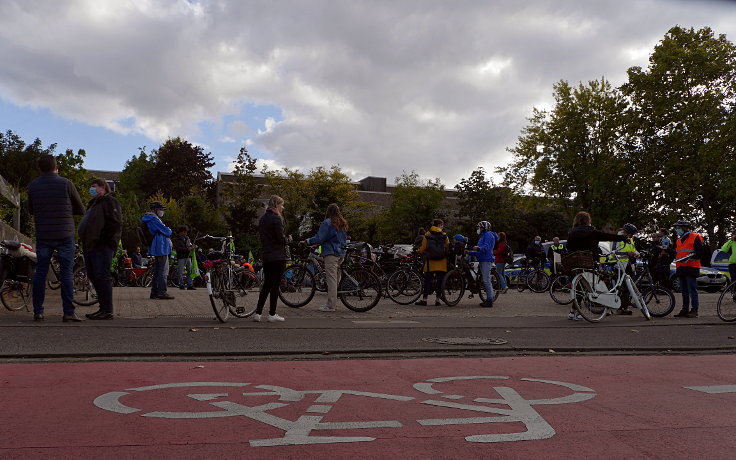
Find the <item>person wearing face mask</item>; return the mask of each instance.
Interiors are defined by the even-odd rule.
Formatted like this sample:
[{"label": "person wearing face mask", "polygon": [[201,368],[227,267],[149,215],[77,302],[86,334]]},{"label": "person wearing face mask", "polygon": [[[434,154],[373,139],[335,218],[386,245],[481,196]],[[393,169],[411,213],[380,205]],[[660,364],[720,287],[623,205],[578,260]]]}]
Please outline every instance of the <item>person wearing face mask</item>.
[{"label": "person wearing face mask", "polygon": [[543,268],[545,266],[547,259],[543,249],[541,236],[535,236],[534,240],[531,243],[526,249],[525,253],[527,260],[531,265],[536,266]]},{"label": "person wearing face mask", "polygon": [[691,226],[688,221],[681,220],[673,224],[677,238],[675,246],[676,252],[676,271],[675,276],[679,277],[683,301],[682,310],[673,316],[677,317],[698,318],[699,300],[697,288],[697,278],[700,274],[700,270],[701,266],[700,259],[703,252],[703,237],[697,233],[690,231]]},{"label": "person wearing face mask", "polygon": [[111,266],[113,257],[122,233],[122,214],[120,202],[110,195],[111,191],[106,181],[102,179],[94,179],[89,190],[91,198],[86,212],[79,225],[78,232],[82,246],[87,274],[95,289],[99,302],[99,309],[94,313],[85,315],[89,320],[113,320],[113,306]]},{"label": "person wearing face mask", "polygon": [[170,237],[173,231],[163,223],[161,219],[164,215],[165,207],[163,203],[157,201],[150,203],[151,211],[147,213],[142,217],[141,221],[147,225],[149,231],[154,237],[149,249],[149,254],[155,257],[155,262],[150,299],[172,299],[175,298],[167,293],[167,278],[169,270],[169,257],[172,247]]},{"label": "person wearing face mask", "polygon": [[493,250],[498,240],[498,236],[495,232],[491,231],[491,224],[487,221],[482,221],[477,224],[477,232],[480,236],[478,243],[468,255],[473,256],[478,260],[486,295],[486,300],[479,305],[482,307],[493,307],[494,292],[491,282],[491,267],[495,260]]}]

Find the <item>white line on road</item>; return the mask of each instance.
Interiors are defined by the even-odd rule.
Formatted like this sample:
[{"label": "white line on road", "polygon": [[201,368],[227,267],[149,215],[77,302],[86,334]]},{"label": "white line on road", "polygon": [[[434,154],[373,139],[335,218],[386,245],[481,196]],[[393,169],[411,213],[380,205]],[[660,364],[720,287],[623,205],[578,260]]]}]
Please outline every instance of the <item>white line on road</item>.
[{"label": "white line on road", "polygon": [[705,393],[711,394],[732,393],[736,393],[736,385],[717,385],[715,386],[697,386],[685,387],[685,388]]}]

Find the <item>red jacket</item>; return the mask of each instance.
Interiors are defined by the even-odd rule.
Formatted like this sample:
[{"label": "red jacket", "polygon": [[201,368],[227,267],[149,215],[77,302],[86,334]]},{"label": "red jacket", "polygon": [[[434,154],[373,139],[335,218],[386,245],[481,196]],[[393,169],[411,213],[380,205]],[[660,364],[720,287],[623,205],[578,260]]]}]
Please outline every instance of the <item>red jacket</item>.
[{"label": "red jacket", "polygon": [[506,260],[507,245],[506,242],[499,242],[493,252],[495,263],[509,263],[513,261]]}]

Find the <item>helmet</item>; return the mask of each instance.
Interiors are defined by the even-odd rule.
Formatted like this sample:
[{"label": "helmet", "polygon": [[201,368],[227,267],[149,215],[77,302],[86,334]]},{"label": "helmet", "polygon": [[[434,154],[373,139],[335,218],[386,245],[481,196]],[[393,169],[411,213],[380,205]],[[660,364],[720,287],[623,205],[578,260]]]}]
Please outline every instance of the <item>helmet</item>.
[{"label": "helmet", "polygon": [[150,203],[150,208],[153,209],[166,209],[165,205],[161,202],[159,201],[155,201]]},{"label": "helmet", "polygon": [[623,230],[627,233],[633,235],[637,233],[638,231],[637,227],[632,224],[628,223],[623,226]]},{"label": "helmet", "polygon": [[480,221],[477,225],[478,228],[481,228],[487,231],[491,229],[491,225],[490,222],[486,221]]},{"label": "helmet", "polygon": [[673,227],[677,227],[690,228],[691,226],[690,222],[685,220],[678,220],[673,226]]},{"label": "helmet", "polygon": [[468,242],[468,238],[460,234],[457,234],[453,236],[454,241],[458,241],[463,243],[467,243]]}]

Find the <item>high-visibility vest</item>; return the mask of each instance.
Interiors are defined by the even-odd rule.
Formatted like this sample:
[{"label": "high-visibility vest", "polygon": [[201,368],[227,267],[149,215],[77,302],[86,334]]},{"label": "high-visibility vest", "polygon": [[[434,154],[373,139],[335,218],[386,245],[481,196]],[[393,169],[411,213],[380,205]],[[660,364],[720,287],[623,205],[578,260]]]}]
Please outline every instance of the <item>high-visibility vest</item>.
[{"label": "high-visibility vest", "polygon": [[[694,247],[694,243],[697,237],[702,241],[702,237],[698,234],[694,232],[690,232],[677,239],[676,244],[676,258],[680,258],[686,256],[695,252]],[[699,258],[693,258],[684,262],[676,262],[676,267],[688,267],[701,268],[701,263]]]},{"label": "high-visibility vest", "polygon": [[550,246],[551,250],[555,252],[560,252],[564,251],[564,246],[563,244],[555,245],[554,244]]},{"label": "high-visibility vest", "polygon": [[[633,240],[633,238],[629,238],[628,241],[620,242],[615,250],[617,252],[627,252],[625,253],[633,252],[637,252]],[[629,259],[627,254],[627,256],[619,256],[619,260],[622,262],[628,262]]]}]

